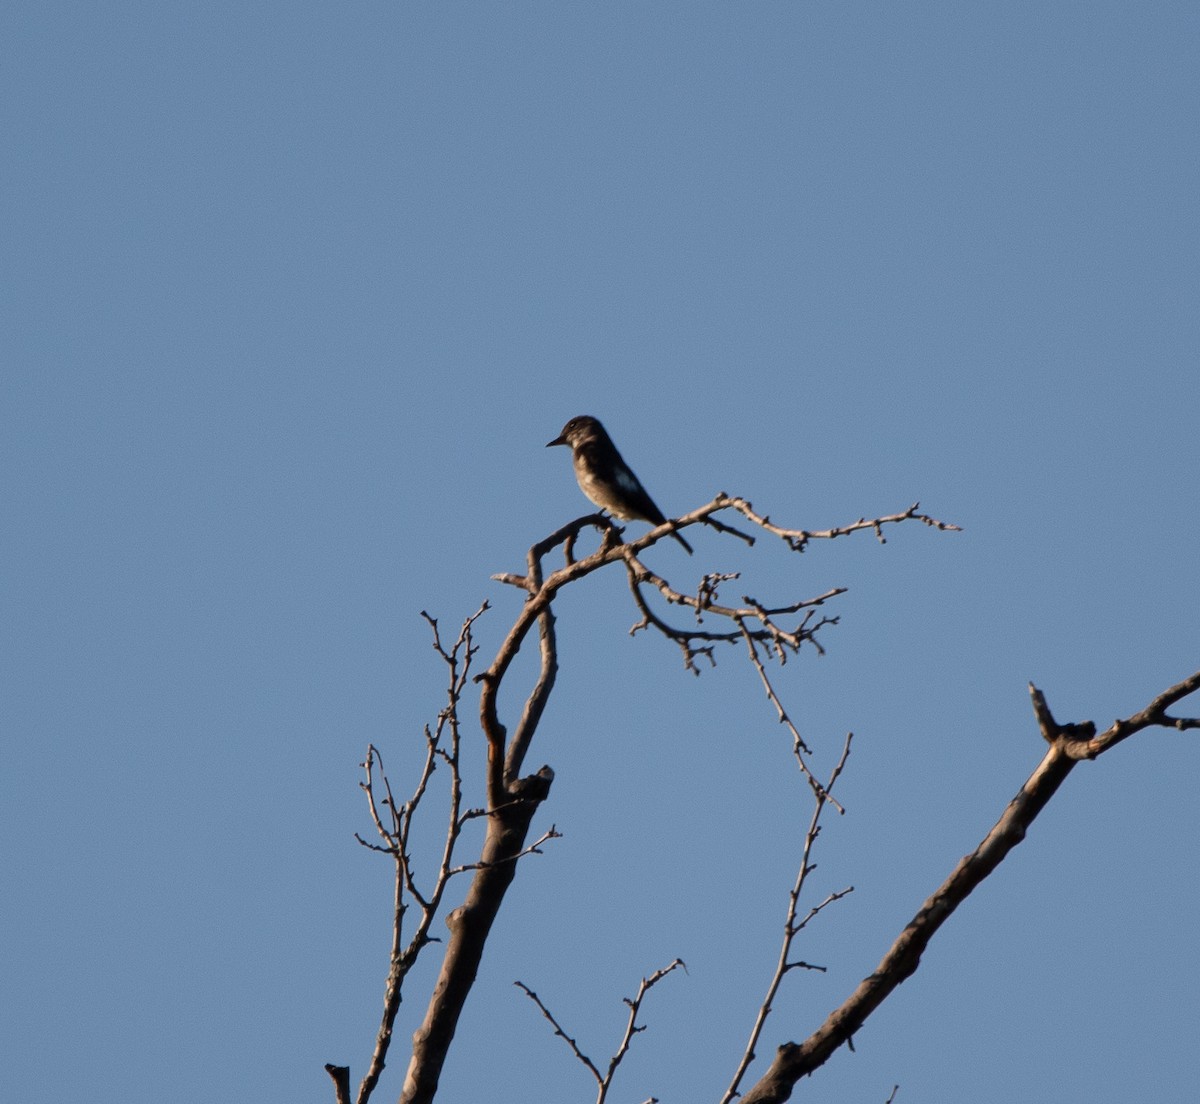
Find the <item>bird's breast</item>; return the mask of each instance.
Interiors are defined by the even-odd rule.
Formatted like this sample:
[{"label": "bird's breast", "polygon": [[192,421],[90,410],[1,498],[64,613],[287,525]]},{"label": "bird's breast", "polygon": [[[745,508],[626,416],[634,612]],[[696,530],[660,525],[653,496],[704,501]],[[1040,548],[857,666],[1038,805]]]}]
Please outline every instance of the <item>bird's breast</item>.
[{"label": "bird's breast", "polygon": [[578,483],[585,496],[596,505],[622,520],[636,520],[636,515],[629,513],[621,497],[610,484],[594,475],[587,462],[574,464]]}]

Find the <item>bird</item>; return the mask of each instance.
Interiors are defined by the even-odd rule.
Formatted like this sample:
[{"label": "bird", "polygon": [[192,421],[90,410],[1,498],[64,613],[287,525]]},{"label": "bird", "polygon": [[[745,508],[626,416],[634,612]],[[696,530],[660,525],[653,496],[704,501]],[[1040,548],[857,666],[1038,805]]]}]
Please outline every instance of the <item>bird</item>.
[{"label": "bird", "polygon": [[[574,471],[581,490],[596,506],[623,520],[644,520],[656,526],[667,520],[623,459],[600,421],[591,416],[581,415],[572,418],[566,423],[558,437],[547,443],[546,447],[566,445],[572,448]],[[692,555],[694,550],[677,531],[670,534]]]}]

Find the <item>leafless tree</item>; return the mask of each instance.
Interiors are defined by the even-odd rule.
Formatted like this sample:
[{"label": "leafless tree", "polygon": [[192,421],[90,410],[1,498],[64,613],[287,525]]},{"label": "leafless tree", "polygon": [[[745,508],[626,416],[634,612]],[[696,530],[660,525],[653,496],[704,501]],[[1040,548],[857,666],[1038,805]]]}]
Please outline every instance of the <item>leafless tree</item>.
[{"label": "leafless tree", "polygon": [[[554,603],[561,590],[609,567],[624,570],[638,620],[632,631],[652,631],[679,648],[687,668],[696,672],[725,646],[743,649],[792,745],[792,754],[812,795],[813,809],[787,905],[778,959],[739,1062],[720,1103],[766,1104],[788,1100],[797,1081],[817,1069],[858,1031],[873,1011],[917,968],[928,941],[975,887],[1002,862],[1080,760],[1094,758],[1147,727],[1197,728],[1200,719],[1174,716],[1167,711],[1200,687],[1200,670],[1162,693],[1141,710],[1100,733],[1092,723],[1058,724],[1040,691],[1031,686],[1034,714],[1049,750],[980,845],[962,860],[904,928],[876,968],[806,1040],[782,1044],[758,1080],[743,1090],[780,986],[789,971],[820,968],[793,957],[794,939],[817,915],[850,891],[848,887],[809,905],[803,897],[823,814],[840,806],[833,792],[851,751],[850,735],[829,777],[817,776],[809,749],[778,694],[768,669],[809,646],[821,652],[821,631],[838,620],[831,605],[845,587],[773,605],[747,595],[728,605],[720,594],[739,578],[730,574],[706,574],[693,594],[678,590],[644,563],[642,552],[678,529],[701,525],[751,545],[764,534],[801,553],[811,543],[866,531],[883,543],[885,527],[914,521],[944,532],[958,528],[919,512],[917,503],[901,512],[820,531],[782,528],[742,499],[721,494],[708,503],[627,543],[613,521],[599,514],[579,518],[531,547],[525,572],[495,577],[526,592],[524,604],[488,667],[476,672],[475,624],[488,608],[487,602],[463,622],[452,642],[443,637],[437,621],[425,614],[447,675],[446,704],[424,734],[424,760],[403,801],[396,797],[376,746],[366,750],[363,786],[378,841],[359,841],[390,858],[394,866],[394,916],[383,1011],[368,1069],[353,1094],[349,1067],[327,1064],[339,1104],[368,1104],[388,1059],[403,986],[417,958],[433,944],[443,948],[440,970],[412,1046],[400,1104],[427,1104],[435,1099],[443,1067],[495,919],[521,861],[559,835],[553,825],[530,842],[533,818],[549,797],[554,776],[548,765],[524,775],[524,765],[558,672]],[[603,1069],[591,1060],[529,985],[517,983],[596,1082],[602,1103],[639,1027],[640,1006],[651,988],[684,963],[677,959],[643,979],[634,997],[625,999],[629,1012],[624,1033]],[[512,729],[499,714],[498,695],[514,661],[536,628],[540,665]],[[464,736],[463,706],[471,686],[478,686],[478,721],[487,757],[483,803],[467,804],[460,759],[478,744]],[[445,834],[432,879],[418,880],[409,847],[417,816],[444,816]],[[462,875],[470,878],[462,903],[444,916],[450,934],[444,945],[430,935],[433,922],[443,911],[448,884]],[[460,862],[459,845],[465,827],[477,819],[485,825],[479,856]],[[581,559],[574,556],[580,534],[591,528],[600,533],[599,548]],[[436,815],[429,804],[433,792],[445,793],[445,806]],[[670,613],[675,607],[691,614],[688,624],[679,624]],[[560,548],[562,565],[550,569],[546,560]],[[727,523],[732,515],[753,534]],[[438,769],[448,781],[432,785]]]}]

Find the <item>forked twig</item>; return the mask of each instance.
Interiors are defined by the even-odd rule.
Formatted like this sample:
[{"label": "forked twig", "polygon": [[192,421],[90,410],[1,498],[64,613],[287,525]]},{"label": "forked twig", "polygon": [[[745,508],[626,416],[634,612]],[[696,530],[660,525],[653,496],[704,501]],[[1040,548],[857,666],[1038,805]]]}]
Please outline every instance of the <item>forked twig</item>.
[{"label": "forked twig", "polygon": [[576,1039],[570,1036],[536,993],[520,980],[514,982],[537,1006],[546,1020],[553,1026],[555,1035],[563,1039],[577,1059],[592,1075],[598,1086],[597,1104],[604,1104],[612,1084],[615,1073],[626,1056],[634,1036],[646,1029],[637,1025],[637,1017],[643,1000],[651,988],[677,968],[687,968],[682,960],[677,957],[673,962],[641,980],[637,993],[633,998],[623,998],[629,1012],[624,1033],[603,1074],[587,1055],[583,1053]]},{"label": "forked twig", "polygon": [[[361,786],[367,796],[371,817],[383,845],[371,844],[358,837],[363,846],[390,854],[395,862],[392,935],[384,1007],[372,1057],[358,1092],[358,1104],[367,1104],[385,1066],[404,980],[424,948],[432,941],[429,931],[440,907],[446,886],[455,871],[452,866],[454,850],[466,819],[461,815],[462,781],[459,766],[461,735],[458,708],[477,649],[473,639],[473,625],[489,607],[486,601],[462,625],[454,643],[448,650],[442,643],[437,620],[422,612],[433,635],[433,646],[447,667],[447,705],[440,711],[435,729],[424,728],[426,755],[411,798],[398,808],[378,749],[369,744],[364,767],[366,777]],[[449,767],[448,828],[433,886],[424,894],[418,889],[407,847],[413,820],[427,792],[429,783],[439,761]],[[406,943],[403,933],[404,919],[409,907],[406,892],[421,912],[413,933]],[[386,796],[378,800],[375,791],[376,763]],[[386,808],[391,826],[385,824],[378,805]]]},{"label": "forked twig", "polygon": [[791,959],[792,945],[797,935],[818,915],[828,907],[854,890],[850,887],[832,893],[810,909],[802,919],[797,919],[800,900],[808,877],[816,868],[812,860],[812,852],[820,831],[820,821],[827,803],[834,804],[831,793],[846,764],[850,753],[853,734],[848,732],[839,759],[824,786],[814,785],[814,808],[805,837],[797,876],[789,895],[783,937],[775,969],[757,1014],[746,1046],[729,1086],[721,1099],[721,1104],[730,1104],[738,1094],[741,1081],[755,1057],[759,1040],[779,989],[786,974],[794,969],[809,969],[824,972],[824,968]]}]

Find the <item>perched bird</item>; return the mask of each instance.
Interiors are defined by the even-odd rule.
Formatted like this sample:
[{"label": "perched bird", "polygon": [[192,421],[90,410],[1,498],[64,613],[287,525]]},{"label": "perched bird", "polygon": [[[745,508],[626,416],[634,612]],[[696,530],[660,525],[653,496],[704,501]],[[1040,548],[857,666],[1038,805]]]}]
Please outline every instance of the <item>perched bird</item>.
[{"label": "perched bird", "polygon": [[[666,518],[623,459],[600,422],[592,416],[577,416],[567,422],[559,437],[549,442],[546,447],[565,445],[572,447],[574,469],[579,486],[585,495],[600,508],[623,520],[644,520],[656,526],[664,523]],[[678,532],[671,532],[672,536],[692,555],[693,549]]]}]

